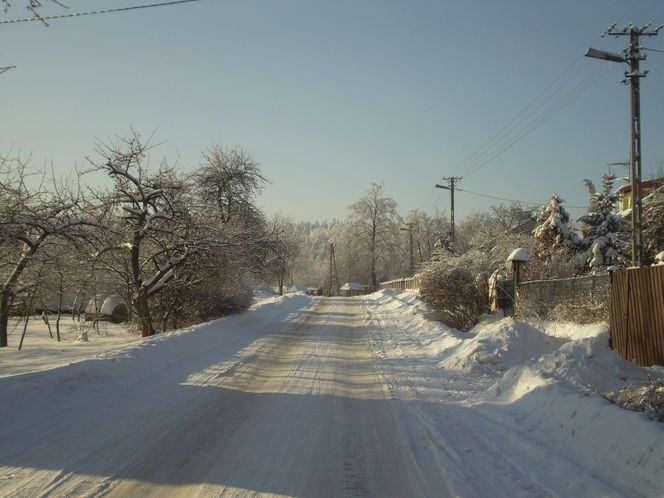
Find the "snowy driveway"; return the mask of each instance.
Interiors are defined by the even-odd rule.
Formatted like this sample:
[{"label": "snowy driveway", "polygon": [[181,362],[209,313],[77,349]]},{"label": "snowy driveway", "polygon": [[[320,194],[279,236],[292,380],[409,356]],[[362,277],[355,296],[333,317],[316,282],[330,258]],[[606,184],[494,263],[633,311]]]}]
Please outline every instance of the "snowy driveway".
[{"label": "snowy driveway", "polygon": [[124,352],[53,371],[0,380],[0,394],[17,400],[0,408],[0,495],[5,496],[261,496],[347,497],[382,496],[406,497],[483,496],[489,497],[588,496],[633,496],[641,494],[631,486],[597,478],[590,465],[520,431],[519,426],[466,401],[469,396],[488,388],[493,379],[479,374],[445,373],[424,358],[409,358],[400,347],[400,338],[405,332],[357,298],[316,299],[311,307],[288,314],[252,312],[211,324],[198,331],[127,348]]}]

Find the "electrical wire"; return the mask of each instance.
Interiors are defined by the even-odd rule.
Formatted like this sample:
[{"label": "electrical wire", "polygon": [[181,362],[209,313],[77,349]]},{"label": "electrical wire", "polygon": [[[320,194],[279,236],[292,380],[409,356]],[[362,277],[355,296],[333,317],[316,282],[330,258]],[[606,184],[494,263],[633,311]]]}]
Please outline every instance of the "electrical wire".
[{"label": "electrical wire", "polygon": [[[490,150],[494,142],[498,142],[503,136],[510,133],[509,129],[516,121],[519,125],[523,120],[519,120],[525,113],[557,83],[579,63],[581,59],[577,59],[535,97],[516,115],[478,149],[463,160],[456,169],[451,172],[455,175],[458,171],[474,161],[477,157],[481,157],[485,151]],[[545,100],[536,106],[533,112],[541,107],[547,101]],[[526,117],[532,115],[531,111]],[[554,94],[558,92],[559,88]]]},{"label": "electrical wire", "polygon": [[[524,204],[534,206],[542,206],[546,204],[546,202],[531,202],[515,199],[506,198],[472,191],[466,189],[458,188],[457,187],[456,191],[462,192],[482,197],[491,199]],[[566,205],[565,208],[576,209],[588,209],[588,206],[580,206]]]},{"label": "electrical wire", "polygon": [[0,24],[12,24],[38,21],[39,22],[44,22],[50,20],[55,20],[67,18],[89,16],[94,15],[107,14],[144,9],[169,6],[203,1],[201,0],[174,0],[170,1],[126,7],[108,9],[73,13],[64,14],[49,16],[36,16],[28,18],[17,19],[0,21]]},{"label": "electrical wire", "polygon": [[[584,77],[567,92],[554,101],[553,100],[564,88],[573,83],[580,74],[574,74],[566,78],[564,77],[577,66],[582,58],[579,58],[569,66],[524,107],[520,112],[509,121],[495,134],[451,171],[453,175],[467,176],[477,171],[493,160],[501,155],[550,119],[583,93],[599,79],[608,69],[597,71]],[[637,17],[641,17],[664,0],[655,0],[646,8],[641,10]],[[555,90],[551,91],[556,84],[562,80],[564,80]],[[617,20],[621,21],[630,14],[626,13]],[[543,108],[540,114],[536,113]]]},{"label": "electrical wire", "polygon": [[511,148],[553,117],[589,88],[602,76],[609,70],[610,66],[605,65],[588,76],[536,118],[521,130],[499,149],[495,151],[489,156],[484,158],[466,172],[463,176],[466,177],[474,173],[485,166],[490,162],[504,153]]}]

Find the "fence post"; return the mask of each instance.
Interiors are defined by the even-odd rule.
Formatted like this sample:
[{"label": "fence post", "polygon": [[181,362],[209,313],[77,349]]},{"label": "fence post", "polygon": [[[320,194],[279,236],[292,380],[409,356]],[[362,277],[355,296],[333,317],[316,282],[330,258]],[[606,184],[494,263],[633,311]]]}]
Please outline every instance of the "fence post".
[{"label": "fence post", "polygon": [[512,274],[512,285],[513,307],[513,315],[516,315],[517,311],[517,296],[518,286],[521,276],[521,268],[529,259],[527,250],[523,248],[517,248],[507,257],[507,263],[511,266]]}]

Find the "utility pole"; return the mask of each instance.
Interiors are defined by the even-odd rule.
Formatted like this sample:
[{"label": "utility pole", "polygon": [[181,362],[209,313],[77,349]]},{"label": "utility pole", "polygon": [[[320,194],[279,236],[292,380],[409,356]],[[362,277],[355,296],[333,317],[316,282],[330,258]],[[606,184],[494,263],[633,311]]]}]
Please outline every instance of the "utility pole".
[{"label": "utility pole", "polygon": [[336,244],[330,242],[329,255],[329,276],[328,295],[332,297],[332,291],[333,273],[336,284],[337,293],[340,287],[338,278],[337,267],[336,263],[335,250]]},{"label": "utility pole", "polygon": [[631,90],[631,143],[630,174],[632,197],[632,208],[631,217],[633,234],[632,239],[632,264],[638,267],[642,266],[644,262],[642,223],[641,174],[642,166],[641,143],[640,102],[640,79],[646,76],[648,71],[640,72],[640,61],[646,59],[646,54],[641,53],[640,36],[656,36],[664,26],[663,24],[650,31],[651,22],[641,27],[631,24],[627,25],[621,30],[615,31],[616,22],[604,34],[611,36],[629,36],[629,44],[622,54],[607,52],[589,48],[585,55],[589,57],[597,58],[609,61],[629,63],[629,71],[625,72],[624,84],[630,84]]},{"label": "utility pole", "polygon": [[454,243],[455,221],[454,212],[454,194],[457,183],[463,178],[461,177],[452,176],[443,178],[443,179],[448,181],[448,186],[437,184],[434,187],[439,188],[450,190],[451,200],[451,211],[450,224],[451,228],[450,233],[451,242]]},{"label": "utility pole", "polygon": [[402,227],[401,226],[400,230],[409,232],[409,246],[410,250],[409,254],[410,258],[410,276],[413,276],[415,271],[414,252],[413,228],[414,223],[410,222],[406,224],[408,228]]}]

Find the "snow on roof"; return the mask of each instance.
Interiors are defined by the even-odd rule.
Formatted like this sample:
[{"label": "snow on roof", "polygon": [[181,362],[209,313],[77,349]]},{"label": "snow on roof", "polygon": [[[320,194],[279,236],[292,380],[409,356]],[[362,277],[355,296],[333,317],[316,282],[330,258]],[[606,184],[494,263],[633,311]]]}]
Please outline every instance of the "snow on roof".
[{"label": "snow on roof", "polygon": [[507,261],[516,261],[527,262],[529,259],[528,252],[526,249],[522,248],[517,248],[508,256]]},{"label": "snow on roof", "polygon": [[120,305],[125,306],[125,300],[119,295],[115,294],[109,296],[104,300],[100,311],[102,315],[114,315],[116,308]]},{"label": "snow on roof", "polygon": [[365,286],[359,283],[355,282],[347,282],[339,289],[343,291],[354,290],[365,290]]}]

